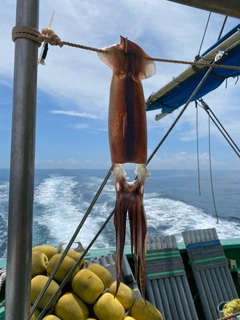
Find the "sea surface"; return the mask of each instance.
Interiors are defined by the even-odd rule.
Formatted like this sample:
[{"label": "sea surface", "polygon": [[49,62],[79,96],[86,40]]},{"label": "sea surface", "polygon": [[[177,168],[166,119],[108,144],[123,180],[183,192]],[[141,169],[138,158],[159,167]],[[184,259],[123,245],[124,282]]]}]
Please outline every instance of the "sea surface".
[{"label": "sea surface", "polygon": [[[213,171],[213,187],[218,219],[214,208],[209,171],[200,171],[200,181],[196,171],[184,170],[151,170],[151,177],[146,180],[144,202],[148,225],[148,232],[150,236],[154,236],[175,234],[178,241],[182,241],[181,232],[185,230],[212,228],[216,228],[219,238],[240,237],[240,171]],[[66,242],[70,240],[109,170],[35,170],[34,206],[33,237],[33,245],[48,244],[57,246],[61,242]],[[81,242],[86,247],[112,211],[115,203],[115,190],[112,176],[111,176],[79,233],[76,240]],[[6,257],[8,228],[9,170],[1,169],[0,174],[0,257]],[[94,248],[115,246],[115,232],[112,218],[95,243]],[[129,245],[129,228],[127,223],[126,245]],[[199,181],[201,187],[199,196]],[[130,180],[135,179],[133,174]]]}]

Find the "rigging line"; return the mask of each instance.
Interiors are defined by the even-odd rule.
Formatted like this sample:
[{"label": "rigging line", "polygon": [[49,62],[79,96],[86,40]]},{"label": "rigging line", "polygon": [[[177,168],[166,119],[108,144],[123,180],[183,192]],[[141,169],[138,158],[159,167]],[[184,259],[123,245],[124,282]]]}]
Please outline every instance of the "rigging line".
[{"label": "rigging line", "polygon": [[204,32],[200,46],[197,57],[199,58],[200,56],[200,54],[202,47],[205,37],[208,26],[210,20],[211,14],[211,12],[209,12],[208,18],[205,28]]},{"label": "rigging line", "polygon": [[47,310],[49,305],[53,302],[54,299],[57,295],[62,289],[66,284],[75,271],[77,267],[78,267],[85,256],[97,239],[108,223],[111,219],[113,215],[115,210],[113,210],[107,218],[101,227],[92,240],[77,261],[73,267],[69,272],[63,281],[59,286],[57,290],[48,302],[44,308],[39,315],[37,319],[37,320],[41,320]]},{"label": "rigging line", "polygon": [[223,126],[212,110],[208,105],[209,110],[216,120],[225,133],[231,141],[232,143],[236,148],[240,153],[240,150],[234,141]]},{"label": "rigging line", "polygon": [[94,197],[86,212],[84,216],[80,222],[77,228],[65,249],[61,257],[52,272],[49,278],[41,292],[32,307],[30,313],[30,319],[42,297],[46,291],[49,285],[60,266],[67,253],[74,241],[82,227],[84,223],[91,211],[98,198],[102,191],[110,176],[113,169],[113,165],[112,165],[108,172],[106,176]]},{"label": "rigging line", "polygon": [[[199,99],[199,100],[202,104],[204,110],[206,111],[213,122],[219,130],[223,136],[229,144],[235,153],[240,157],[240,150],[236,144],[228,133],[222,125],[216,116],[210,108],[203,100],[204,99]],[[210,110],[211,114],[208,113]],[[213,114],[214,118],[212,116]]]},{"label": "rigging line", "polygon": [[[216,216],[217,222],[218,225],[219,221],[216,205],[214,191],[213,184],[212,169],[211,152],[211,147],[210,130],[210,115],[208,118],[208,131],[209,147],[209,167],[210,173],[211,189],[212,195],[214,208]],[[210,114],[207,111],[208,115]]]},{"label": "rigging line", "polygon": [[197,101],[195,101],[196,113],[196,128],[197,144],[197,160],[198,176],[198,186],[199,196],[201,196],[201,192],[200,179],[200,169],[199,152],[199,140],[198,123],[198,105]]},{"label": "rigging line", "polygon": [[228,16],[225,16],[222,27],[221,29],[217,40],[221,40],[220,39],[222,35],[222,33],[224,29]]},{"label": "rigging line", "polygon": [[190,103],[193,99],[196,94],[199,90],[209,74],[212,70],[212,67],[210,67],[207,71],[202,79],[191,95],[183,108],[168,130],[164,136],[155,149],[150,156],[147,161],[147,165],[149,163],[158,150],[162,144],[166,139],[182,115]]},{"label": "rigging line", "polygon": [[[61,41],[61,40],[55,33],[52,29],[48,28],[44,28],[41,34],[37,29],[29,27],[23,26],[15,26],[12,30],[12,40],[14,41],[19,38],[25,38],[30,39],[37,42],[40,47],[43,41],[49,44],[62,47],[65,45],[81,49],[97,52],[105,52],[105,50],[94,47],[91,47],[73,43],[65,41]],[[225,69],[240,70],[240,66],[223,65],[213,64],[209,64],[197,62],[193,62],[180,60],[176,60],[159,58],[153,58],[149,57],[149,59],[154,61],[161,62],[181,64],[192,65],[207,67],[218,68]]]},{"label": "rigging line", "polygon": [[239,157],[240,157],[240,153],[236,150],[234,146],[230,141],[223,131],[221,129],[216,122],[209,113],[209,116],[213,122],[222,134],[223,136],[229,144],[233,150],[237,155]]},{"label": "rigging line", "polygon": [[182,64],[191,65],[200,66],[216,68],[225,69],[240,70],[240,67],[238,66],[225,65],[211,64],[210,62],[210,64],[198,62],[194,62],[179,60],[166,59],[160,58],[148,58],[151,60],[158,62],[174,63],[178,64]]}]

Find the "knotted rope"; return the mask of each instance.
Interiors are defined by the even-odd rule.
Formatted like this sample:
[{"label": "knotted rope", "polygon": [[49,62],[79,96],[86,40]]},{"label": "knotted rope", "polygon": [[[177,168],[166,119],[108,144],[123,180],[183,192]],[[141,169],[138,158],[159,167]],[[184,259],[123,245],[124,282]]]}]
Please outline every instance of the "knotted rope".
[{"label": "knotted rope", "polygon": [[42,29],[42,33],[40,33],[37,29],[29,27],[21,26],[15,26],[12,30],[12,39],[15,43],[16,38],[26,38],[37,42],[40,47],[43,41],[51,45],[55,46],[59,46],[61,47],[65,45],[73,47],[92,51],[99,52],[103,52],[104,50],[96,48],[81,45],[65,41],[61,41],[61,40],[55,33],[51,28],[46,28]]},{"label": "knotted rope", "polygon": [[[61,40],[55,33],[51,28],[46,28],[42,29],[42,34],[36,29],[31,27],[21,26],[15,26],[12,30],[12,40],[14,41],[19,38],[26,38],[37,42],[40,47],[43,41],[44,42],[54,46],[58,46],[62,47],[65,45],[86,50],[97,52],[105,52],[105,50],[93,47],[85,46]],[[158,62],[162,62],[180,64],[192,65],[204,67],[208,67],[226,69],[240,70],[240,66],[223,65],[202,63],[198,62],[191,62],[187,61],[177,60],[158,58],[150,58],[150,59]]]},{"label": "knotted rope", "polygon": [[51,28],[46,28],[42,29],[42,33],[40,33],[37,29],[29,27],[23,26],[15,26],[12,30],[12,40],[15,42],[16,39],[21,38],[26,38],[34,41],[37,42],[39,47],[41,46],[42,42],[45,42],[54,46],[58,46],[62,47],[63,43],[60,39]]}]

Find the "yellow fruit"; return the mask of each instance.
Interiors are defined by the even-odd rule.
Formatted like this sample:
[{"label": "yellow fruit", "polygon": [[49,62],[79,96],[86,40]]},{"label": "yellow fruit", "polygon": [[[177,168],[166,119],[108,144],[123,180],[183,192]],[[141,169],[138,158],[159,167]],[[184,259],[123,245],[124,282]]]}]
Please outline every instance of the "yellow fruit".
[{"label": "yellow fruit", "polygon": [[123,306],[125,310],[127,310],[131,308],[136,298],[135,294],[133,290],[123,283],[120,283],[120,285],[117,293],[116,296],[115,295],[117,282],[115,281],[110,287],[108,291],[110,293],[118,299],[118,300]]},{"label": "yellow fruit", "polygon": [[41,320],[63,320],[58,317],[54,315],[48,315]]},{"label": "yellow fruit", "polygon": [[104,287],[103,283],[100,278],[96,275],[90,270],[86,269],[82,269],[75,275],[72,281],[72,286],[73,292],[77,294],[83,301],[89,304],[94,304],[95,302],[98,298],[103,292],[104,291]]},{"label": "yellow fruit", "polygon": [[[48,280],[48,277],[43,275],[38,275],[31,280],[31,304],[35,304],[34,303],[45,285]],[[53,279],[50,284],[39,303],[38,306],[39,309],[43,309],[59,287],[59,286]],[[54,300],[48,308],[49,309],[51,309],[54,305],[61,293],[60,291]]]},{"label": "yellow fruit", "polygon": [[108,293],[104,293],[98,300],[95,304],[93,309],[96,316],[99,320],[105,320],[109,319],[114,320],[123,320],[123,319],[125,315],[125,311],[122,305],[121,304],[112,294]]},{"label": "yellow fruit", "polygon": [[89,265],[87,269],[88,269],[95,273],[102,281],[104,285],[104,289],[108,288],[112,284],[113,280],[111,273],[105,268],[102,266],[96,263],[93,263]]},{"label": "yellow fruit", "polygon": [[[77,262],[79,258],[80,258],[82,254],[74,250],[70,249],[67,253],[67,257],[68,256]],[[85,264],[85,260],[83,258],[82,261],[80,263],[80,269],[83,268],[84,264]],[[64,250],[60,252],[62,253],[61,254],[65,251]]]},{"label": "yellow fruit", "polygon": [[143,298],[136,300],[132,308],[131,307],[130,316],[131,316],[136,320],[163,320],[162,316],[158,309],[153,306],[150,302],[146,301],[145,302]]},{"label": "yellow fruit", "polygon": [[[71,258],[67,256],[66,256],[62,262],[58,270],[54,276],[54,279],[57,281],[62,282],[65,278],[71,269],[72,269],[76,262]],[[55,254],[50,260],[47,266],[47,274],[50,275],[58,262],[60,259],[62,255],[63,254]],[[78,268],[77,268],[73,275],[69,280],[70,281],[71,281],[74,275],[78,270]]]},{"label": "yellow fruit", "polygon": [[30,320],[36,320],[40,314],[40,310],[39,309],[35,309],[34,312],[31,317]]},{"label": "yellow fruit", "polygon": [[57,249],[54,247],[52,246],[42,245],[40,246],[36,246],[32,248],[32,251],[40,251],[44,253],[48,258],[49,261],[53,255],[57,254]]},{"label": "yellow fruit", "polygon": [[123,319],[126,320],[137,320],[135,319],[134,318],[130,316],[127,316]]},{"label": "yellow fruit", "polygon": [[48,260],[47,256],[42,252],[40,251],[32,251],[32,278],[36,276],[37,275],[42,275],[46,273],[47,266]]},{"label": "yellow fruit", "polygon": [[85,320],[88,318],[89,314],[88,309],[85,303],[76,295],[74,293],[68,292],[63,295],[57,302],[55,307],[55,311],[56,315],[60,317],[60,319],[65,320],[75,320],[73,319],[80,320]]}]

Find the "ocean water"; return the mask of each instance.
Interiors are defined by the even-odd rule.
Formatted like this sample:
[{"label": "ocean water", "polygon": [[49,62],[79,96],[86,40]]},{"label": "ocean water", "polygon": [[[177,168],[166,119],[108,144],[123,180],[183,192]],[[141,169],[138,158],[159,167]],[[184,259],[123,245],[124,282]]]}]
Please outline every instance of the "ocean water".
[{"label": "ocean water", "polygon": [[[240,171],[213,171],[213,184],[216,207],[219,220],[217,224],[212,195],[209,172],[203,170],[200,176],[201,194],[199,196],[197,171],[165,170],[152,170],[150,178],[146,180],[144,202],[148,225],[148,232],[150,236],[175,234],[178,240],[182,242],[181,232],[186,230],[210,228],[215,227],[220,238],[240,237]],[[57,246],[60,242],[69,241],[80,222],[107,173],[107,170],[36,170],[35,177],[34,202],[33,245],[48,244]],[[77,237],[75,241],[81,241],[83,245],[87,246],[113,209],[115,202],[115,192],[112,175],[111,176]],[[0,170],[0,258],[6,256],[8,204],[9,184],[9,170]],[[115,232],[112,218],[95,243],[94,248],[115,246]],[[129,228],[127,223],[126,245],[129,245]]]}]

